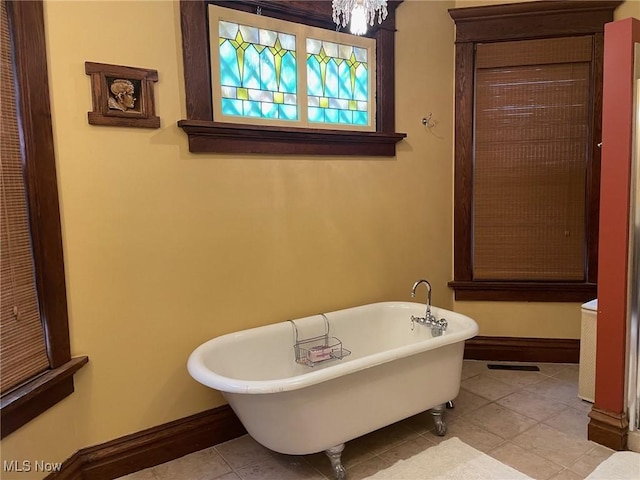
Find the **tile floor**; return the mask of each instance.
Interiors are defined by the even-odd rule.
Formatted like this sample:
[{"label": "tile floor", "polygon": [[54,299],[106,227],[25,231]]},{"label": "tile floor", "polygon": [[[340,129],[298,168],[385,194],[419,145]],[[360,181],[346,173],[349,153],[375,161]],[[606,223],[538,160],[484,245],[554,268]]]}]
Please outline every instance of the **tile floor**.
[{"label": "tile floor", "polygon": [[[587,440],[588,413],[592,405],[577,398],[578,366],[571,364],[537,364],[541,372],[498,370],[487,369],[487,363],[507,363],[496,362],[464,361],[461,389],[453,410],[446,410],[448,431],[445,437],[437,437],[433,430],[433,423],[428,413],[420,414],[347,443],[342,459],[347,471],[348,480],[359,480],[453,436],[475,448],[535,479],[566,480],[583,479],[614,452]],[[121,480],[313,480],[332,479],[330,464],[324,453],[304,456],[288,456],[269,451],[246,435],[239,438],[121,478]]]}]

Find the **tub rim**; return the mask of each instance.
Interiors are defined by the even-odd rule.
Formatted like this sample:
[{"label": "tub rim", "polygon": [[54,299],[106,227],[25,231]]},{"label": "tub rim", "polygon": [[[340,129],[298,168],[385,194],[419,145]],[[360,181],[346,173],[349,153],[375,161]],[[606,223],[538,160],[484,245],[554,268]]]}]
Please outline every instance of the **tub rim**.
[{"label": "tub rim", "polygon": [[[402,346],[345,362],[337,362],[318,370],[312,370],[295,376],[265,380],[244,380],[231,378],[217,373],[205,366],[204,357],[214,345],[234,341],[239,335],[271,327],[285,322],[280,322],[229,333],[211,339],[198,346],[190,355],[187,362],[187,369],[193,378],[204,385],[225,393],[266,394],[297,390],[392,361],[461,342],[477,335],[479,329],[475,320],[463,314],[442,308],[434,307],[438,311],[453,314],[464,322],[462,331],[453,333],[447,332],[442,336],[426,339],[420,342]],[[325,313],[329,315],[369,306],[385,306],[424,307],[424,304],[412,302],[392,302],[378,302],[348,308]],[[426,328],[419,326],[415,328]]]}]

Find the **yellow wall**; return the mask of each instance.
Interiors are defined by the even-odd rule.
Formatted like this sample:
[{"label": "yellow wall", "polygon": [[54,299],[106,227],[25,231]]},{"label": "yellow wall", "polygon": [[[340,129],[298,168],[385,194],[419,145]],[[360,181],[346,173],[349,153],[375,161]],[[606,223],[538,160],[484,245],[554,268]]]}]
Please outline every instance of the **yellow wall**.
[{"label": "yellow wall", "polygon": [[[191,380],[185,369],[186,358],[196,345],[223,333],[375,301],[408,300],[410,287],[417,278],[427,277],[434,285],[434,304],[453,309],[452,293],[446,286],[452,275],[452,254],[454,27],[447,11],[455,1],[407,1],[398,8],[396,43],[396,129],[409,135],[399,146],[397,158],[358,158],[198,155],[188,153],[186,136],[175,124],[185,115],[179,6],[177,1],[78,1],[44,0],[54,129],[60,191],[73,355],[88,355],[91,362],[76,375],[76,393],[2,441],[2,459],[62,461],[78,450],[223,404],[223,397]],[[157,68],[156,105],[162,128],[154,130],[87,125],[87,112],[91,110],[90,80],[84,73],[84,61]],[[567,305],[478,305],[473,306],[485,335],[576,337],[577,317],[568,320]],[[431,113],[436,126],[425,129],[420,120]],[[45,477],[34,473],[14,476],[20,479]],[[463,312],[470,307],[457,301],[456,308]]]},{"label": "yellow wall", "polygon": [[[426,276],[434,285],[434,303],[451,308],[453,300],[445,282],[450,281],[452,169],[453,28],[446,10],[453,2],[419,2],[402,6],[398,20],[398,65],[412,63],[411,74],[397,76],[397,130],[408,133],[395,158],[356,158],[202,155],[189,154],[186,135],[175,124],[185,116],[179,2],[159,1],[44,1],[55,143],[58,166],[73,355],[89,355],[90,362],[76,377],[76,394],[2,441],[2,459],[63,461],[77,450],[223,404],[221,395],[196,383],[184,368],[189,353],[201,342],[227,332],[376,301],[408,300],[412,282]],[[156,100],[162,128],[155,130],[87,125],[87,112],[91,110],[90,78],[84,72],[84,61],[157,68]],[[420,122],[431,111],[438,126],[429,131]]]},{"label": "yellow wall", "polygon": [[488,336],[522,337],[539,338],[562,338],[575,339],[580,337],[580,321],[581,303],[498,302],[485,302],[455,301],[455,311],[470,316],[476,320],[480,328],[479,335]]},{"label": "yellow wall", "polygon": [[619,20],[627,18],[634,17],[640,19],[640,0],[627,0],[615,10],[614,15],[614,20]]},{"label": "yellow wall", "polygon": [[536,1],[534,0],[514,0],[510,1],[504,0],[455,0],[455,8],[473,7],[489,5],[495,4],[496,5],[500,4],[515,3],[519,3],[529,1]]},{"label": "yellow wall", "polygon": [[[640,0],[625,0],[624,3],[617,8],[614,13],[614,20],[624,19],[630,17],[640,17]],[[495,4],[515,3],[527,1],[535,1],[533,0],[514,0],[510,1],[504,0],[455,0],[455,8],[481,6]]]}]

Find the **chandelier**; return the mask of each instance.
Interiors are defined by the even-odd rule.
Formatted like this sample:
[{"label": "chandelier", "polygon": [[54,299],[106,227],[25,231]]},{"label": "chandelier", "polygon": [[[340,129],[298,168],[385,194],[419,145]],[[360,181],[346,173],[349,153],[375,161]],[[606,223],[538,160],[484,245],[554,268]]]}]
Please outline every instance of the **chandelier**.
[{"label": "chandelier", "polygon": [[344,27],[350,22],[350,33],[357,35],[362,35],[366,33],[367,29],[367,25],[373,26],[377,14],[378,23],[381,23],[387,16],[387,0],[332,0],[333,14],[333,20],[338,25]]}]

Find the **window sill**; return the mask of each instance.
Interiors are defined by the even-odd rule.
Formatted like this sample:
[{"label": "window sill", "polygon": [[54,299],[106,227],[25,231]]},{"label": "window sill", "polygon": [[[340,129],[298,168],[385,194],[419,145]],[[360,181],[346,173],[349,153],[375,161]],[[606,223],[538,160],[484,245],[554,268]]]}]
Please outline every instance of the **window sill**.
[{"label": "window sill", "polygon": [[521,301],[544,302],[585,302],[596,298],[597,292],[597,285],[593,283],[549,282],[512,282],[468,281],[451,281],[447,285],[455,291],[455,299],[465,301]]},{"label": "window sill", "polygon": [[74,391],[73,374],[88,362],[87,356],[73,358],[60,367],[45,372],[33,380],[3,395],[0,399],[0,427],[1,432],[0,438],[4,438],[34,418],[64,399]]},{"label": "window sill", "polygon": [[179,120],[178,124],[188,135],[190,152],[198,153],[283,154],[312,155],[349,155],[372,156],[396,156],[396,143],[406,137],[405,133],[366,132],[282,127],[270,127],[195,120]]}]

